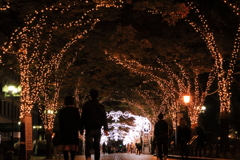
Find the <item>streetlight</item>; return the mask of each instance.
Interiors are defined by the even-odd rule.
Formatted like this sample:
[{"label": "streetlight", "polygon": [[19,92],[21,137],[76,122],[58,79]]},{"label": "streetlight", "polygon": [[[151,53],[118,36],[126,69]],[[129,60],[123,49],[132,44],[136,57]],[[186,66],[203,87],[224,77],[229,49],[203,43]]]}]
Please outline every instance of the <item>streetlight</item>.
[{"label": "streetlight", "polygon": [[190,96],[188,95],[184,95],[183,98],[184,103],[187,104],[190,102]]},{"label": "streetlight", "polygon": [[[188,104],[189,104],[191,99],[190,95],[184,95],[183,98],[183,100],[186,106],[185,105],[186,109],[186,113],[188,119]],[[189,121],[187,119],[187,125],[189,125]]]},{"label": "streetlight", "polygon": [[206,108],[207,107],[203,106],[201,108],[201,113],[203,113],[204,114],[206,110]]},{"label": "streetlight", "polygon": [[19,97],[20,95],[21,90],[21,86],[20,85],[16,87],[17,86],[11,85],[5,85],[2,89],[2,91],[6,94],[4,95],[6,99],[6,97],[11,97],[12,101],[11,117],[12,123],[11,121],[12,127],[12,134],[11,139],[12,145],[14,148],[14,138],[13,140],[14,133],[13,129],[14,127],[13,128],[14,120],[14,97]]}]

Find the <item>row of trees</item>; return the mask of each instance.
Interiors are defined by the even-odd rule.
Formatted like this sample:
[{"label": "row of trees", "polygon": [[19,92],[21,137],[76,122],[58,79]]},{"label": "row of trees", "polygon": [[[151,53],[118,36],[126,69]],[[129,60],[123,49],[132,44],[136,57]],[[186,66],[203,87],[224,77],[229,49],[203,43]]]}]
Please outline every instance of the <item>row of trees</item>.
[{"label": "row of trees", "polygon": [[[22,77],[20,82],[23,89],[21,99],[21,118],[30,113],[33,106],[38,104],[45,128],[51,130],[54,116],[50,117],[44,116],[44,110],[57,110],[61,105],[62,97],[68,94],[74,94],[80,97],[80,104],[83,103],[90,88],[97,88],[101,94],[101,99],[110,109],[119,106],[123,110],[130,110],[135,114],[141,114],[148,117],[153,124],[159,112],[165,112],[175,121],[175,112],[182,110],[183,105],[182,98],[183,94],[190,94],[192,98],[189,109],[189,113],[192,123],[196,123],[199,112],[207,97],[212,93],[219,93],[218,95],[213,94],[219,101],[219,112],[234,110],[238,113],[237,96],[239,89],[239,84],[237,80],[239,47],[239,20],[237,3],[219,0],[214,0],[210,2],[206,0],[180,1],[173,0],[117,1],[97,1],[63,1],[59,0],[43,1],[26,0],[18,1],[0,1],[0,18],[1,49],[2,68],[6,67],[14,70]],[[231,88],[233,82],[236,87]]]}]

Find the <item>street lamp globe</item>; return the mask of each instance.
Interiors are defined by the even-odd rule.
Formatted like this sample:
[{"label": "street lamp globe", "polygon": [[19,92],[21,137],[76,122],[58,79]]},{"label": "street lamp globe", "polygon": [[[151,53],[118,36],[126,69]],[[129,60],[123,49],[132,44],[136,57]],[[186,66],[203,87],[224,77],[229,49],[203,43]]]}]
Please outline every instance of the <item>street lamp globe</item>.
[{"label": "street lamp globe", "polygon": [[206,109],[206,106],[202,106],[201,109],[201,113],[205,113]]},{"label": "street lamp globe", "polygon": [[186,104],[190,102],[190,96],[188,95],[184,95],[183,98],[184,103],[186,103]]},{"label": "street lamp globe", "polygon": [[8,86],[8,92],[15,93],[19,92],[18,91],[18,89],[14,86]]},{"label": "street lamp globe", "polygon": [[9,85],[4,85],[3,89],[2,87],[2,92],[6,93],[5,94],[5,97],[8,97],[15,96],[13,97],[18,96],[16,97],[20,96],[21,88],[20,84],[19,86]]}]

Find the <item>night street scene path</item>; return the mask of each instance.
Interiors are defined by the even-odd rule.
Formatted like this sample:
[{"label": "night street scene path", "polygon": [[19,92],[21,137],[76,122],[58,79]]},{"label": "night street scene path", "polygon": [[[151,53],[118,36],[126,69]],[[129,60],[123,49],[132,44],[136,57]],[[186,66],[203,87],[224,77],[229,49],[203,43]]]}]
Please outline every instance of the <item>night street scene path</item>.
[{"label": "night street scene path", "polygon": [[[153,155],[149,154],[145,154],[137,155],[133,153],[116,153],[112,154],[101,154],[100,160],[157,160],[157,157]],[[197,157],[189,156],[188,160],[216,160],[223,160],[223,159],[214,158]],[[182,158],[178,155],[169,155],[167,159],[170,160],[178,160]],[[46,159],[45,157],[41,156],[34,156],[30,159],[33,160],[53,160],[51,159]],[[75,158],[75,160],[85,160],[85,156],[83,155],[77,155]],[[94,155],[93,156],[92,154],[91,159],[94,160]],[[63,156],[62,156],[60,160],[63,160]],[[224,159],[225,160],[227,160],[228,159]]]}]

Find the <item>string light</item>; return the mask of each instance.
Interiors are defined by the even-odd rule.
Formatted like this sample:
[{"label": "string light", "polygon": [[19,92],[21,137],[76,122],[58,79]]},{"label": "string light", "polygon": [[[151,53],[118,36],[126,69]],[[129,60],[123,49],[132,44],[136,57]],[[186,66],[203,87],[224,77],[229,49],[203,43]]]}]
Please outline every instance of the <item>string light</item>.
[{"label": "string light", "polygon": [[[197,25],[197,24],[187,19],[186,21],[195,29],[195,31],[200,33],[204,41],[205,41],[210,52],[215,61],[215,69],[218,80],[218,88],[219,88],[218,92],[220,99],[220,111],[222,112],[226,111],[230,112],[230,104],[231,90],[230,92],[231,85],[233,78],[232,74],[233,76],[234,67],[236,63],[237,54],[239,51],[239,41],[240,23],[238,24],[238,28],[233,48],[233,50],[229,64],[228,70],[224,70],[223,65],[224,59],[221,53],[218,49],[217,43],[216,43],[214,35],[209,27],[208,23],[204,16],[200,14],[200,12],[197,8],[192,2],[188,2],[188,5],[193,9],[200,20],[201,24]],[[227,4],[232,8],[233,12],[237,15],[239,15],[239,8],[225,0],[223,2]]]},{"label": "string light", "polygon": [[2,7],[0,7],[0,11],[7,11],[5,10],[10,9],[10,4],[8,2],[6,5],[2,5]]},{"label": "string light", "polygon": [[[145,66],[138,62],[134,60],[125,60],[127,59],[122,60],[118,58],[112,56],[108,52],[110,60],[114,61],[119,64],[125,67],[132,72],[140,75],[145,77],[150,80],[145,81],[142,83],[146,84],[152,81],[158,84],[160,89],[159,93],[155,92],[154,97],[160,97],[159,101],[163,104],[157,104],[153,99],[149,93],[151,91],[145,91],[140,88],[142,88],[140,85],[139,90],[131,90],[133,91],[142,97],[147,104],[148,107],[151,111],[152,117],[152,122],[157,122],[157,115],[161,112],[168,112],[173,121],[175,121],[175,113],[181,110],[182,103],[181,99],[185,93],[190,93],[190,88],[192,88],[192,85],[195,86],[195,93],[192,93],[192,96],[196,97],[189,105],[189,114],[192,123],[196,123],[197,121],[200,110],[203,103],[200,98],[199,91],[199,84],[197,83],[198,77],[196,74],[194,82],[193,84],[190,79],[186,73],[182,65],[176,62],[175,64],[179,69],[179,71],[174,71],[167,65],[160,61],[160,59],[156,58],[157,61],[160,66],[159,68],[155,67]],[[156,71],[164,78],[159,77],[161,76],[156,75]],[[134,106],[138,106],[135,103]]]},{"label": "string light", "polygon": [[[65,54],[81,39],[91,30],[93,29],[100,20],[99,18],[92,18],[88,15],[101,7],[99,5],[83,12],[83,16],[79,19],[74,20],[63,24],[60,19],[50,20],[52,14],[59,13],[63,16],[71,12],[74,8],[83,3],[87,3],[87,1],[82,1],[78,3],[70,1],[64,5],[60,3],[50,7],[46,7],[33,13],[26,15],[23,27],[19,27],[13,32],[9,42],[6,42],[2,48],[4,54],[10,53],[16,55],[19,64],[20,80],[20,84],[23,88],[21,95],[20,118],[23,118],[26,114],[30,113],[35,103],[44,104],[46,110],[56,110],[58,105],[57,100],[59,96],[59,87],[62,81],[60,77],[55,78],[54,93],[53,98],[50,97],[47,87],[50,87],[52,82],[50,80],[59,70]],[[55,33],[59,30],[65,30],[70,29],[73,27],[84,27],[73,36],[69,40],[60,50],[50,54],[52,45],[54,46],[53,42],[55,41]],[[44,110],[40,108],[43,122],[48,129],[52,128],[52,120],[54,116],[45,117]],[[122,1],[113,1],[119,4],[112,4],[111,7],[119,7]],[[101,5],[102,9],[110,6],[109,5]],[[72,63],[74,60],[67,64],[67,69]],[[41,100],[39,94],[42,94],[44,100]],[[80,51],[85,46],[81,46],[79,50]],[[1,62],[3,62],[1,55]]]}]

